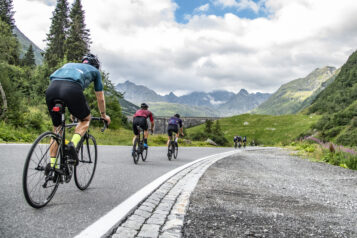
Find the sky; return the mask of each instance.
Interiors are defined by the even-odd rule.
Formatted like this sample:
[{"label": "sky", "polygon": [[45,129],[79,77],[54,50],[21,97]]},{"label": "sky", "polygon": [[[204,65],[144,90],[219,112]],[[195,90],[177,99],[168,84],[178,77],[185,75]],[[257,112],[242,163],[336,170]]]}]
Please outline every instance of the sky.
[{"label": "sky", "polygon": [[[341,67],[357,47],[357,0],[119,0],[81,0],[85,14],[87,27],[90,31],[92,43],[91,51],[98,56],[102,64],[102,70],[110,74],[110,78],[113,83],[122,83],[128,80],[140,85],[144,85],[162,94],[173,92],[178,95],[196,91],[226,90],[236,92],[243,88],[251,92],[264,92],[273,93],[283,84],[298,78],[304,77],[317,68],[328,66]],[[42,49],[46,48],[45,40],[51,23],[50,19],[57,0],[14,0],[15,22],[21,31]],[[70,6],[74,0],[69,0]]]}]

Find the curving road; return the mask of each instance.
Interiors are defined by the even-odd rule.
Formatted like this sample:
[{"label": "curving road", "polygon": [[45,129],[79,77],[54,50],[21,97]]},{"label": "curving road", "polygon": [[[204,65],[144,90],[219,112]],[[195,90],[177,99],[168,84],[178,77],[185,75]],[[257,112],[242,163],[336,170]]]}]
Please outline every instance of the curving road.
[{"label": "curving road", "polygon": [[130,155],[131,147],[125,146],[99,146],[99,159],[95,177],[90,187],[84,192],[77,189],[73,180],[68,184],[60,186],[53,200],[43,209],[34,209],[27,204],[23,196],[22,187],[22,172],[25,158],[31,145],[0,144],[0,237],[73,237],[122,202],[141,188],[160,176],[177,167],[205,156],[231,150],[231,148],[180,148],[178,160],[168,161],[166,155],[166,147],[150,147],[147,163],[140,161],[138,165],[134,165]]}]

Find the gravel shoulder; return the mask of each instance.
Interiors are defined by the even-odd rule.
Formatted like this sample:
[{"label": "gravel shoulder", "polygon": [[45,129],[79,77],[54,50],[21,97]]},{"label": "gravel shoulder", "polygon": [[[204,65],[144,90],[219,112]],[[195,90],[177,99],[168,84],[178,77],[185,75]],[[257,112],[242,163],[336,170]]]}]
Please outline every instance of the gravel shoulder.
[{"label": "gravel shoulder", "polygon": [[357,237],[357,172],[328,164],[312,162],[295,156],[291,156],[289,151],[277,148],[266,148],[268,149],[247,150],[219,161],[210,167],[201,178],[190,198],[190,204],[185,219],[183,231],[183,237]]}]

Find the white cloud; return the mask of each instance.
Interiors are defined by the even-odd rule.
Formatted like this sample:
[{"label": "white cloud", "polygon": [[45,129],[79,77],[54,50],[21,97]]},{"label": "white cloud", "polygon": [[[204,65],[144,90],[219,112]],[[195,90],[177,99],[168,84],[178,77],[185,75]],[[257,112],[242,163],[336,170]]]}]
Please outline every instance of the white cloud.
[{"label": "white cloud", "polygon": [[[91,34],[92,42],[92,51],[100,57],[104,70],[110,73],[111,80],[116,83],[128,80],[145,85],[162,93],[168,92],[207,91],[226,89],[237,92],[242,88],[253,91],[273,92],[282,84],[297,78],[305,76],[317,67],[332,66],[341,66],[357,47],[357,1],[353,0],[288,0],[270,0],[260,1],[255,7],[252,1],[219,1],[227,6],[232,4],[241,9],[244,7],[259,10],[264,2],[269,18],[243,19],[233,14],[227,14],[222,17],[200,14],[190,16],[187,24],[179,24],[175,22],[174,10],[179,6],[169,0],[105,0],[99,1],[83,0],[82,4],[86,13],[86,22]],[[53,8],[39,1],[17,0],[14,3],[16,13],[15,20],[20,29],[37,44],[43,47],[43,42],[49,29]]]},{"label": "white cloud", "polygon": [[207,12],[209,10],[210,6],[210,4],[208,3],[203,5],[202,5],[199,7],[193,10],[195,11],[193,11],[194,13]]}]

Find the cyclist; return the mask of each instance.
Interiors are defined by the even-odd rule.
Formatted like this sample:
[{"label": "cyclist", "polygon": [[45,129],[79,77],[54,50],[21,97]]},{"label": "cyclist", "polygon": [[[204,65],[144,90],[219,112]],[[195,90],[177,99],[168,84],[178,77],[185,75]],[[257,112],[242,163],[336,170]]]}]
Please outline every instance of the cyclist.
[{"label": "cyclist", "polygon": [[242,142],[243,140],[243,143],[244,147],[245,147],[247,140],[246,136],[244,136]]},{"label": "cyclist", "polygon": [[175,114],[174,116],[169,119],[168,124],[168,138],[167,145],[169,145],[172,134],[174,132],[176,133],[175,144],[177,146],[178,146],[177,142],[179,137],[179,135],[178,131],[180,130],[180,134],[183,136],[184,136],[183,131],[182,121],[179,114]]},{"label": "cyclist", "polygon": [[240,136],[236,135],[238,136],[234,136],[234,140],[235,146],[241,142],[242,140],[241,136]]},{"label": "cyclist", "polygon": [[[52,111],[57,99],[63,101],[71,114],[80,121],[75,129],[75,132],[71,140],[68,144],[68,150],[71,157],[78,165],[78,156],[76,152],[76,148],[79,142],[89,127],[91,117],[90,110],[83,92],[84,89],[88,87],[91,82],[94,82],[95,93],[97,100],[99,110],[102,118],[110,124],[111,119],[106,113],[105,96],[104,98],[102,79],[99,71],[100,63],[96,56],[89,53],[84,56],[81,63],[68,63],[50,75],[50,84],[46,91],[46,102],[52,120],[54,133],[56,132],[61,123],[61,115]],[[54,165],[56,160],[56,155],[58,148],[58,144],[54,143],[50,149],[50,159],[52,167],[59,168],[58,164]]]},{"label": "cyclist", "polygon": [[146,103],[142,103],[141,105],[141,109],[137,110],[133,117],[133,130],[134,134],[133,143],[134,144],[135,139],[139,134],[139,130],[138,132],[137,126],[140,126],[144,131],[144,147],[147,148],[148,148],[147,137],[148,139],[148,127],[147,118],[149,117],[151,124],[151,125],[150,129],[153,134],[154,122],[154,118],[152,112],[151,113],[148,109],[148,105]]}]

